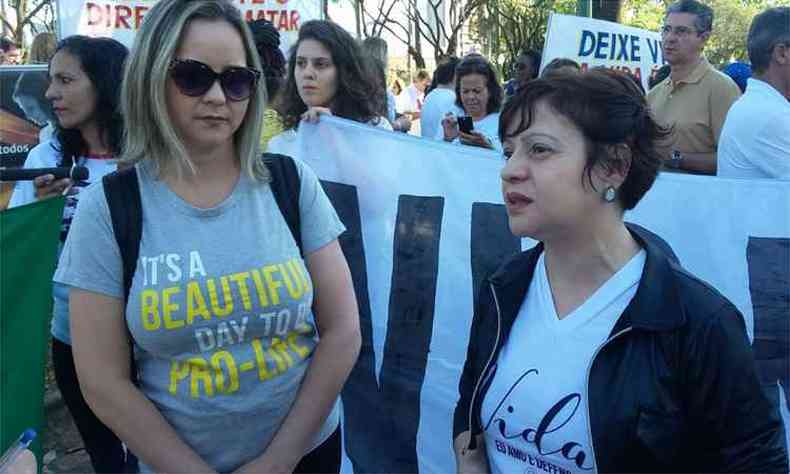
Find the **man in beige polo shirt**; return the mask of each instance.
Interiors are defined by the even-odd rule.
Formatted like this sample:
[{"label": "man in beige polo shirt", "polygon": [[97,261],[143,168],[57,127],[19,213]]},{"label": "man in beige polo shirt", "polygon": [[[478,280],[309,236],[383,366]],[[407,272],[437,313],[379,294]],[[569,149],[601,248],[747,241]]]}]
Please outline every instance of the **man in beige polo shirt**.
[{"label": "man in beige polo shirt", "polygon": [[662,124],[673,127],[674,132],[664,152],[666,169],[712,175],[716,175],[717,149],[720,133],[728,110],[741,94],[739,88],[729,77],[713,68],[701,53],[711,33],[713,21],[713,9],[695,0],[679,0],[668,8],[662,29],[662,45],[664,57],[671,67],[670,76],[649,91],[647,99],[655,118]]}]

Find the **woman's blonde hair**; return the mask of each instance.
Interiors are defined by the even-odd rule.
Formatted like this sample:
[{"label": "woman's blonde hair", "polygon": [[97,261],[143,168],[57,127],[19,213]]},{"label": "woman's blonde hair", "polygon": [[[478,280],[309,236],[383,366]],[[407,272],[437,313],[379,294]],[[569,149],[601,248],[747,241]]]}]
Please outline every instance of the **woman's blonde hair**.
[{"label": "woman's blonde hair", "polygon": [[47,32],[42,32],[35,36],[29,49],[28,62],[30,64],[48,64],[55,52],[56,46],[56,40],[54,34]]},{"label": "woman's blonde hair", "polygon": [[[158,2],[146,15],[140,30],[137,34],[124,77],[121,94],[121,107],[126,123],[121,163],[129,165],[144,160],[152,160],[158,174],[170,163],[177,162],[179,173],[184,169],[196,170],[189,159],[185,146],[172,124],[168,111],[166,99],[166,84],[171,62],[175,55],[188,24],[195,19],[226,21],[238,31],[244,43],[247,65],[261,71],[261,66],[252,37],[238,9],[227,0],[169,0]],[[265,182],[269,180],[269,174],[259,155],[258,146],[266,100],[265,81],[258,81],[257,87],[250,98],[246,114],[234,137],[234,142],[242,170],[254,180]]]}]

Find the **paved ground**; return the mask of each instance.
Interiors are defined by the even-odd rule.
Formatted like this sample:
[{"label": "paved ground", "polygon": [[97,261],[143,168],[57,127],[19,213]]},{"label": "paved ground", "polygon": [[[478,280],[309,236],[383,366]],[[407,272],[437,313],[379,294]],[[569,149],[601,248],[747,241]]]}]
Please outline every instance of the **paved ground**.
[{"label": "paved ground", "polygon": [[46,379],[45,408],[46,429],[43,440],[44,444],[43,469],[43,474],[70,473],[93,473],[92,467],[78,432],[69,412],[62,400],[51,370],[51,361],[49,361]]}]

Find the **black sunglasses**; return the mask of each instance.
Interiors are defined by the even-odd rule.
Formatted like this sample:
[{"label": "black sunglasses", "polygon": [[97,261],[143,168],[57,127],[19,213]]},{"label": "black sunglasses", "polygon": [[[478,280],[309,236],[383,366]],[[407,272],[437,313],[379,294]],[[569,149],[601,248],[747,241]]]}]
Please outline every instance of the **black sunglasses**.
[{"label": "black sunglasses", "polygon": [[231,101],[243,101],[251,96],[261,75],[260,71],[251,68],[234,66],[227,68],[220,73],[216,73],[211,67],[199,61],[188,59],[184,60],[178,59],[172,59],[170,66],[170,75],[178,89],[185,95],[192,97],[202,96],[210,90],[215,81],[219,80],[220,85],[227,99]]}]

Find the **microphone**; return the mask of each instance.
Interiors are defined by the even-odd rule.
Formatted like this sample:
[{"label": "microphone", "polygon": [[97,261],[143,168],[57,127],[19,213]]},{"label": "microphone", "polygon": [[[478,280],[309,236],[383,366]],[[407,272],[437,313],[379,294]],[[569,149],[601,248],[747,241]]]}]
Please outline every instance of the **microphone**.
[{"label": "microphone", "polygon": [[89,177],[89,171],[87,167],[83,166],[74,166],[72,167],[38,168],[0,168],[0,181],[24,181],[33,180],[40,176],[50,174],[54,175],[56,179],[70,178],[74,181],[86,181]]}]

